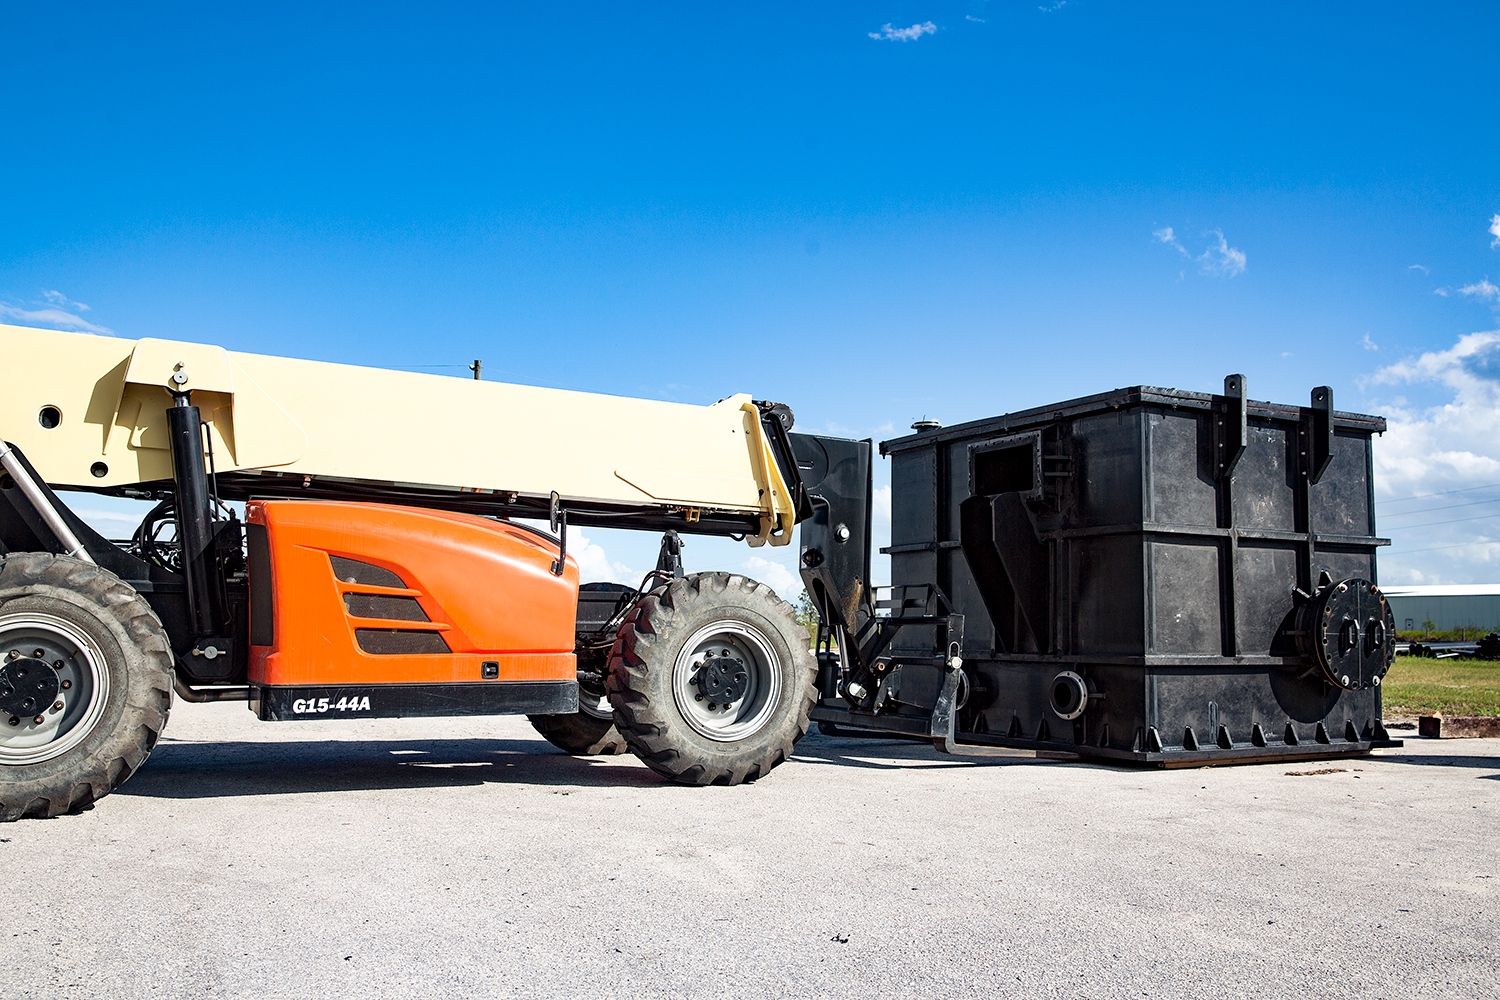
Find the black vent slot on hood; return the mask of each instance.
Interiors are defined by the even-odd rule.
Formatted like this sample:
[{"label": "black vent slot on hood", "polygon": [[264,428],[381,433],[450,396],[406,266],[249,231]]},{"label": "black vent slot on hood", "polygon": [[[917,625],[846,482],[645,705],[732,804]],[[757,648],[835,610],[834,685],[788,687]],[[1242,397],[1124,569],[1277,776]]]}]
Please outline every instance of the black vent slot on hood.
[{"label": "black vent slot on hood", "polygon": [[330,561],[335,575],[341,582],[359,585],[403,589],[407,589],[406,583],[395,573],[387,569],[364,562],[340,556],[330,555]]},{"label": "black vent slot on hood", "polygon": [[430,619],[415,598],[406,596],[384,595],[357,593],[346,593],[344,596],[347,612],[352,617],[419,622],[428,622]]},{"label": "black vent slot on hood", "polygon": [[440,633],[431,631],[387,629],[355,629],[356,638],[361,650],[372,655],[432,655],[450,653],[450,648]]}]

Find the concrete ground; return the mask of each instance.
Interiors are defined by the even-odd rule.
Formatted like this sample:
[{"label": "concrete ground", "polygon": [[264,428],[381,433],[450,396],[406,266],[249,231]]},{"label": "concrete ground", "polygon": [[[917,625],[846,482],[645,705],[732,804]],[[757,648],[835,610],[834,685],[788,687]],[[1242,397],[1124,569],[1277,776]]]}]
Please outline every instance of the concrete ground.
[{"label": "concrete ground", "polygon": [[570,759],[536,738],[523,718],[258,724],[241,705],[178,705],[150,762],[118,792],[82,815],[0,826],[5,886],[0,992],[5,997],[1067,997],[1496,997],[1500,965],[1500,740],[1418,741],[1353,762],[1258,765],[1207,770],[1136,771],[1066,763],[945,758],[920,745],[808,737],[795,759],[752,786],[698,789],[667,785],[632,758]]}]

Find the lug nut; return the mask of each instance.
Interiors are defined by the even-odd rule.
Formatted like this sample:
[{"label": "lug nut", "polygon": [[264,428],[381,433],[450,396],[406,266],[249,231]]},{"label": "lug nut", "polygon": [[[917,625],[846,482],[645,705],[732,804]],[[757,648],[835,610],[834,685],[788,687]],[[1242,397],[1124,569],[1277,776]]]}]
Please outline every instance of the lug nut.
[{"label": "lug nut", "polygon": [[38,648],[34,650],[32,654],[34,658],[45,658],[45,649]]},{"label": "lug nut", "polygon": [[53,704],[52,709],[54,711],[61,710],[64,706],[63,702],[59,700]]},{"label": "lug nut", "polygon": [[13,716],[9,718],[9,725],[13,727],[20,725],[20,718]]},{"label": "lug nut", "polygon": [[10,650],[7,655],[7,660],[14,660],[20,658],[20,653],[16,650]]},{"label": "lug nut", "polygon": [[61,670],[64,664],[62,660],[55,660],[52,664],[53,670]]},{"label": "lug nut", "polygon": [[34,723],[39,725],[45,722],[44,716],[40,715],[36,715],[33,720]]},{"label": "lug nut", "polygon": [[72,687],[72,683],[70,680],[63,680],[60,685],[62,689],[66,690]]}]

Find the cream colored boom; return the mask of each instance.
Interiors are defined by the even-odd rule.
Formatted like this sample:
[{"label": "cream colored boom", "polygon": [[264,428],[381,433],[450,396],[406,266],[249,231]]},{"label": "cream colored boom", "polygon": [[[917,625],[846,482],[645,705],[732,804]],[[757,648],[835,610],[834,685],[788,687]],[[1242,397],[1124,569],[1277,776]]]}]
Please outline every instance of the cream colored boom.
[{"label": "cream colored boom", "polygon": [[699,406],[230,352],[218,347],[153,339],[135,341],[0,325],[0,367],[6,376],[0,396],[0,435],[17,445],[47,483],[56,487],[119,487],[173,478],[165,412],[172,403],[171,390],[189,390],[209,429],[218,472],[270,471],[357,483],[545,496],[554,491],[571,500],[683,510],[690,521],[710,512],[759,516],[761,532],[747,537],[751,544],[786,544],[796,515],[751,398],[744,394]]}]

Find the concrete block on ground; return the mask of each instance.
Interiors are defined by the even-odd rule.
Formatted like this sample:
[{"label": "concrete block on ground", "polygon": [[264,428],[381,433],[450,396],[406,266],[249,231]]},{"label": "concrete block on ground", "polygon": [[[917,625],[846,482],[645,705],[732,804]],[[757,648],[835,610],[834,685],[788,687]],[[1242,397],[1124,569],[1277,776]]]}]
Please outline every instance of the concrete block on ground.
[{"label": "concrete block on ground", "polygon": [[1500,717],[1445,717],[1438,715],[1420,717],[1418,724],[1419,736],[1425,738],[1485,738],[1500,737]]}]

